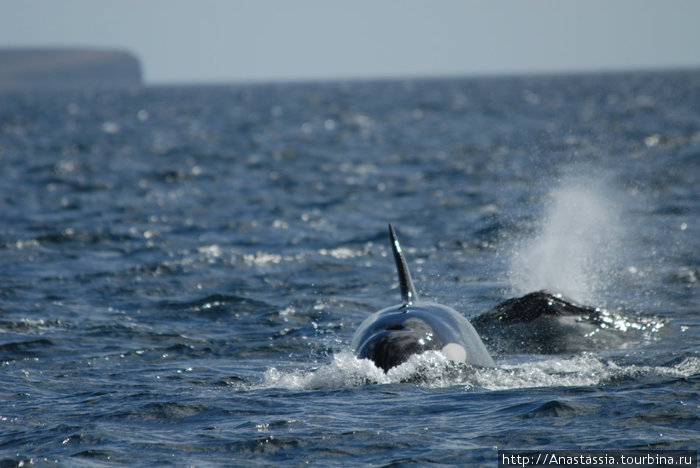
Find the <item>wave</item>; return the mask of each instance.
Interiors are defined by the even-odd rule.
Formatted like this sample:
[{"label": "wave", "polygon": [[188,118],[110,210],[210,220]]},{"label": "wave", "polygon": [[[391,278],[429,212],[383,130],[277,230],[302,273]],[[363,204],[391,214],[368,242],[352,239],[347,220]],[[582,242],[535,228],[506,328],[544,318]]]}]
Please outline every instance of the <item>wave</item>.
[{"label": "wave", "polygon": [[644,376],[668,378],[686,378],[700,373],[700,357],[688,356],[675,364],[664,366],[648,366],[633,364],[619,364],[591,353],[584,353],[572,356],[529,360],[519,359],[503,362],[493,368],[483,368],[453,362],[436,350],[413,356],[406,362],[385,372],[369,360],[358,358],[348,350],[333,354],[332,361],[322,366],[309,369],[281,370],[272,366],[265,371],[263,381],[257,388],[283,388],[293,390],[320,390],[372,385],[409,383],[429,388],[440,388],[462,386],[467,390],[482,389],[492,391],[540,387],[584,387],[617,384],[623,381],[636,380]]}]

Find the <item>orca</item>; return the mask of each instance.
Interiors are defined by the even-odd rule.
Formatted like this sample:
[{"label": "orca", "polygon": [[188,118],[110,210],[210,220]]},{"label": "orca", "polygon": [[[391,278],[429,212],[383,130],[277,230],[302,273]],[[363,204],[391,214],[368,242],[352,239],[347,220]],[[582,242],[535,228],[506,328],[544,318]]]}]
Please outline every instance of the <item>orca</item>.
[{"label": "orca", "polygon": [[558,293],[543,290],[506,300],[490,310],[474,318],[471,322],[491,351],[496,355],[521,354],[569,354],[621,346],[632,340],[640,338],[640,333],[663,325],[655,320],[628,316],[580,304]]},{"label": "orca", "polygon": [[420,300],[416,291],[403,252],[393,227],[389,223],[389,234],[399,280],[402,302],[381,310],[364,320],[354,334],[351,345],[358,357],[372,360],[375,364],[386,372],[393,367],[405,362],[413,355],[432,350],[441,351],[449,360],[485,367],[493,367],[495,364],[479,335],[469,321],[452,308],[441,304]]}]

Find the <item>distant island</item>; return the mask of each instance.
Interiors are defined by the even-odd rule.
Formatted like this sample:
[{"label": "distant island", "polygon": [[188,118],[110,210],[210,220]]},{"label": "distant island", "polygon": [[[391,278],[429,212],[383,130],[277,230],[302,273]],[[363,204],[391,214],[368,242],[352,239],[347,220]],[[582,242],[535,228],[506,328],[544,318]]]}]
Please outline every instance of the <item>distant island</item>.
[{"label": "distant island", "polygon": [[0,49],[0,91],[9,90],[19,90],[107,88],[140,86],[142,82],[141,62],[132,54],[126,51],[71,48],[48,48],[42,49],[30,48]]}]

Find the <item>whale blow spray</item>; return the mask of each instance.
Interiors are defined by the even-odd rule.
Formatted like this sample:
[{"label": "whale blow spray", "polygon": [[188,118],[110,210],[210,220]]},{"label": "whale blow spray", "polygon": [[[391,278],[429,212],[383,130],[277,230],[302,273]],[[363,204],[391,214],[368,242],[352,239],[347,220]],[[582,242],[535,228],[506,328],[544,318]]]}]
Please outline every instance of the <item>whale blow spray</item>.
[{"label": "whale blow spray", "polygon": [[559,186],[550,193],[545,214],[538,224],[534,237],[517,240],[510,254],[508,278],[513,292],[519,294],[544,289],[563,294],[578,301],[592,303],[601,303],[602,294],[612,281],[613,269],[619,262],[623,228],[619,207],[614,202],[617,197],[610,193],[609,186],[598,180],[566,177]]}]

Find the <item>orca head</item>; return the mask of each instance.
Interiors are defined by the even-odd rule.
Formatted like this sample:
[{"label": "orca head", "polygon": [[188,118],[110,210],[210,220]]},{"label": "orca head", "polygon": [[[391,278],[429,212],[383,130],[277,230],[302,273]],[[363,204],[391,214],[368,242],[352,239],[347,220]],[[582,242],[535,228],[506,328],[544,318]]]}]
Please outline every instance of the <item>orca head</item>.
[{"label": "orca head", "polygon": [[402,303],[380,310],[365,320],[356,331],[351,345],[359,357],[370,359],[385,371],[406,361],[413,355],[430,350],[439,350],[450,360],[492,367],[494,363],[478,335],[468,321],[453,309],[444,305],[419,300],[402,250],[393,226],[389,223],[389,234],[400,285]]}]

